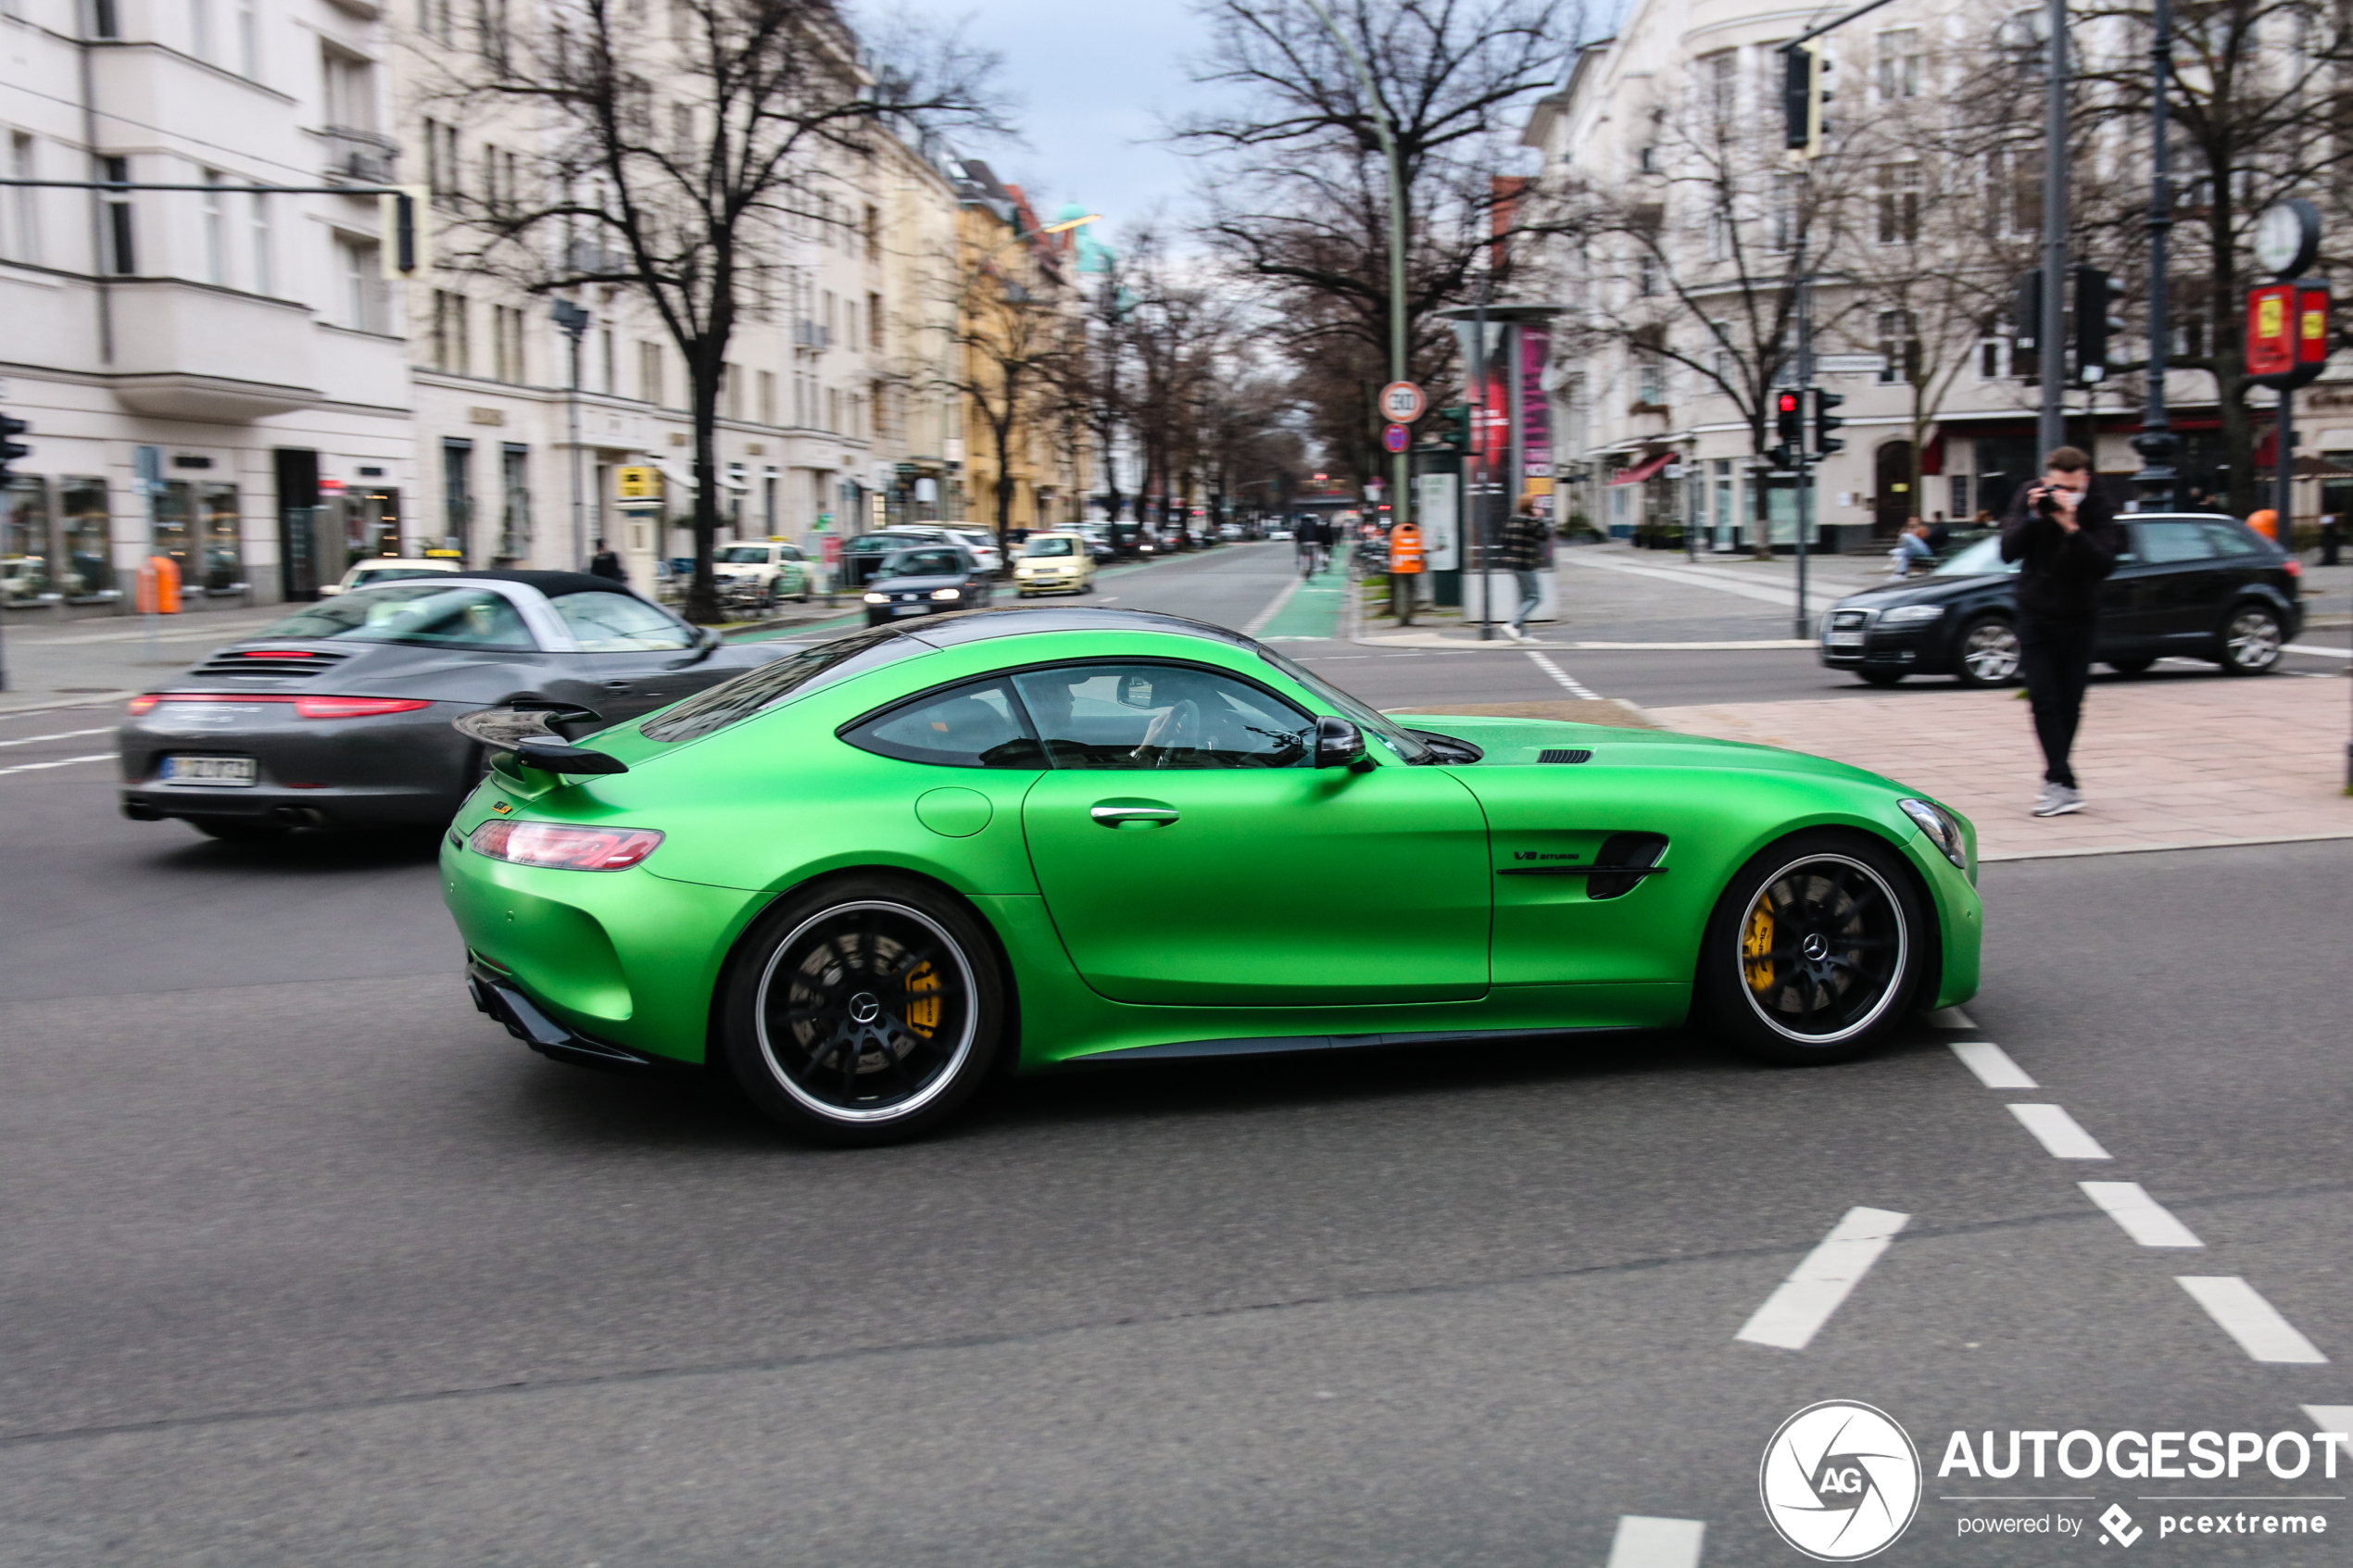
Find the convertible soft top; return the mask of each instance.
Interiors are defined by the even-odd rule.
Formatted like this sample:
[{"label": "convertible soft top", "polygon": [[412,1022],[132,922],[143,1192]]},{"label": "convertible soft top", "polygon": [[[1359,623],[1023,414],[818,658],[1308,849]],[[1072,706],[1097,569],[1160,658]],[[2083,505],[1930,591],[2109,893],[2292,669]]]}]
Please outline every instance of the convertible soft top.
[{"label": "convertible soft top", "polygon": [[582,592],[610,592],[640,597],[628,583],[584,572],[526,570],[484,570],[465,571],[456,575],[464,579],[516,583],[532,587],[547,596]]}]

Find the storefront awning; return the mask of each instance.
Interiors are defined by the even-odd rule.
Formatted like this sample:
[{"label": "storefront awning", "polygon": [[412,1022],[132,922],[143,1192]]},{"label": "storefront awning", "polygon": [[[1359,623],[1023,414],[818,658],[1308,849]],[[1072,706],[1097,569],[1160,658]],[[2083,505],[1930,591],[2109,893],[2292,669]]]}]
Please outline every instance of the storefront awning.
[{"label": "storefront awning", "polygon": [[1634,467],[1619,470],[1607,481],[1610,485],[1631,484],[1646,481],[1658,473],[1678,455],[1671,450],[1655,456]]}]

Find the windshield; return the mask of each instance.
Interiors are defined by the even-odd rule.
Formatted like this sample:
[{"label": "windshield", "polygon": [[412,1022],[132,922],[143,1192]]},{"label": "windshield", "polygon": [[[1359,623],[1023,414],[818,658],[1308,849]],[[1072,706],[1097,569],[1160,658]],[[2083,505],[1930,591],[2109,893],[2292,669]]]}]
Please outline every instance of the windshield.
[{"label": "windshield", "polygon": [[601,591],[585,591],[552,596],[549,602],[574,639],[580,652],[685,649],[696,646],[696,634],[691,628],[655,606],[628,594]]},{"label": "windshield", "polygon": [[1995,534],[1975,541],[1935,566],[1932,575],[1946,576],[1967,576],[2018,571],[2018,562],[2003,562],[2000,554],[2000,536]]},{"label": "windshield", "polygon": [[1432,749],[1370,706],[1333,685],[1270,648],[1259,647],[1260,657],[1302,686],[1320,696],[1404,762],[1417,763],[1434,760]]},{"label": "windshield", "polygon": [[500,594],[476,587],[450,587],[415,581],[359,588],[318,603],[265,628],[259,637],[415,644],[470,647],[532,649],[535,645],[512,604]]},{"label": "windshield", "polygon": [[1022,554],[1030,558],[1050,557],[1067,557],[1076,554],[1074,541],[1067,537],[1051,536],[1027,540],[1022,547]]},{"label": "windshield", "polygon": [[734,546],[717,552],[714,558],[721,563],[742,564],[768,564],[772,558],[769,547],[759,546]]},{"label": "windshield", "polygon": [[883,576],[915,577],[962,575],[965,569],[957,551],[944,547],[903,551],[887,559],[879,570]]},{"label": "windshield", "polygon": [[897,659],[933,651],[927,646],[887,626],[861,632],[811,646],[712,687],[644,721],[639,733],[652,741],[671,743],[698,739],[749,718],[800,692],[879,667]]}]

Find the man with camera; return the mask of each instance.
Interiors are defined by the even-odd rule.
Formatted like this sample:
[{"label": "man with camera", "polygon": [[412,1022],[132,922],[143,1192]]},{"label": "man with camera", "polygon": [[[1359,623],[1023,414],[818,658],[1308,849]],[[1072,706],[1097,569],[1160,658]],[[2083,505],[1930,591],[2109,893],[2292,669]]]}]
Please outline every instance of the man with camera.
[{"label": "man with camera", "polygon": [[2100,587],[2127,542],[2110,502],[2092,490],[2091,459],[2079,448],[2061,446],[2048,454],[2042,482],[2021,487],[2002,527],[2001,556],[2020,564],[2016,598],[2021,671],[2032,706],[2034,728],[2046,762],[2045,782],[2032,814],[2046,817],[2075,812],[2085,804],[2070,763],[2097,633]]}]

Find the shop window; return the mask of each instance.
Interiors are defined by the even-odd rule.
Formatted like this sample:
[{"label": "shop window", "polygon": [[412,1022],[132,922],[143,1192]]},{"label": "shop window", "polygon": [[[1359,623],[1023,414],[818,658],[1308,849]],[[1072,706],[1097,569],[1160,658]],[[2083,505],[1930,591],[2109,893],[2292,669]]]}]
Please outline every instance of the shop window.
[{"label": "shop window", "polygon": [[165,482],[161,493],[155,497],[150,554],[166,557],[175,562],[182,586],[194,585],[198,579],[191,570],[190,546],[195,528],[195,492],[191,482],[175,480]]},{"label": "shop window", "polygon": [[12,605],[31,602],[52,593],[52,554],[46,480],[32,476],[17,476],[9,481],[5,495],[5,522],[0,522],[0,600]]},{"label": "shop window", "polygon": [[112,560],[111,523],[106,481],[95,477],[69,477],[60,481],[61,590],[69,600],[116,597],[119,592]]},{"label": "shop window", "polygon": [[238,486],[208,482],[196,486],[195,501],[203,545],[201,586],[209,594],[241,593],[246,586],[242,558],[242,534]]},{"label": "shop window", "polygon": [[529,447],[508,443],[502,449],[501,470],[503,504],[501,538],[498,554],[503,560],[512,562],[528,558],[533,535],[529,472]]}]

